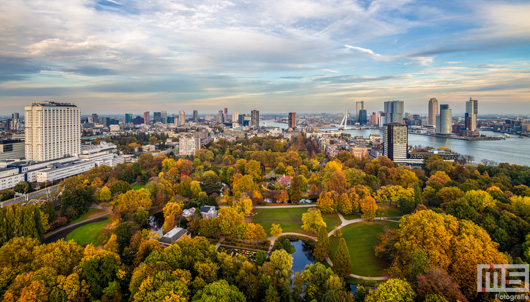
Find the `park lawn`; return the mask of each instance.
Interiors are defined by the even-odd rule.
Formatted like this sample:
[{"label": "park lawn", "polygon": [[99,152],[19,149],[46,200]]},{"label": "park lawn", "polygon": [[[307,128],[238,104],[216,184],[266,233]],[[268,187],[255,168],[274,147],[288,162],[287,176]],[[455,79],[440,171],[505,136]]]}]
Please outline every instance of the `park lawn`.
[{"label": "park lawn", "polygon": [[107,219],[106,220],[98,222],[91,223],[77,228],[71,232],[66,236],[66,240],[72,240],[76,241],[79,245],[87,245],[91,243],[96,244],[96,237],[104,228],[111,220]]},{"label": "park lawn", "polygon": [[[377,221],[375,222],[362,222],[349,225],[342,228],[343,239],[345,238],[351,258],[352,268],[352,273],[363,276],[367,276],[374,277],[383,276],[384,264],[375,256],[374,247],[378,242],[377,237],[378,235],[383,233],[387,229],[394,229],[398,227],[398,223],[386,221]],[[338,246],[339,241],[339,237],[330,237],[330,243],[332,250],[332,260]]]},{"label": "park lawn", "polygon": [[382,204],[378,203],[379,208],[384,211],[385,214],[381,217],[390,217],[401,216],[404,214],[395,206],[391,206],[387,204]]},{"label": "park lawn", "polygon": [[144,184],[137,184],[139,183],[135,184],[131,187],[133,191],[134,190],[139,190],[143,188],[145,188],[146,185]]},{"label": "park lawn", "polygon": [[[283,232],[296,232],[311,235],[315,235],[310,232],[301,229],[302,223],[302,215],[310,209],[306,207],[300,208],[276,208],[273,207],[265,209],[256,209],[257,215],[252,217],[252,222],[261,224],[263,227],[266,233],[270,235],[270,228],[273,223],[279,224]],[[335,214],[324,214],[323,218],[327,225],[327,230],[330,231],[336,226],[341,224],[340,218]]]},{"label": "park lawn", "polygon": [[92,208],[88,208],[88,210],[78,218],[70,222],[69,225],[75,223],[83,221],[94,216],[96,216],[105,212],[107,210],[102,209]]}]

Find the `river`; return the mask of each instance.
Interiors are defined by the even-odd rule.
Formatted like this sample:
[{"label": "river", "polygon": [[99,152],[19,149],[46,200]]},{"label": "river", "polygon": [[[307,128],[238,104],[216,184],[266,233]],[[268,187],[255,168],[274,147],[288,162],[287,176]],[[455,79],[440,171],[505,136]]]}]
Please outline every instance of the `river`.
[{"label": "river", "polygon": [[[530,165],[530,138],[514,135],[504,140],[470,141],[412,134],[409,134],[409,146],[420,146],[425,147],[429,146],[437,148],[444,146],[449,148],[453,151],[462,154],[474,156],[474,162],[480,163],[484,159],[491,160],[500,163],[507,163],[521,165]],[[382,136],[381,130],[373,129],[365,129],[363,130],[347,130],[343,132],[356,136],[361,135],[366,138],[371,134],[378,134]],[[279,127],[283,129],[287,128],[287,124],[270,121],[264,121],[259,124],[268,126]],[[489,136],[499,136],[502,134],[488,131],[482,131],[479,133]]]}]

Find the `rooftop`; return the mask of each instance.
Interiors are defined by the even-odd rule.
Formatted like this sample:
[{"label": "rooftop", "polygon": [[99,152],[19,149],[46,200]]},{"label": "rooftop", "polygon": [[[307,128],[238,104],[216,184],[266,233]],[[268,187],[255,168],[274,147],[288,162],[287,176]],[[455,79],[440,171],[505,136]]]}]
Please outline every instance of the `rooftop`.
[{"label": "rooftop", "polygon": [[75,104],[71,103],[62,103],[50,101],[44,101],[42,102],[33,102],[31,105],[31,107],[77,107]]}]

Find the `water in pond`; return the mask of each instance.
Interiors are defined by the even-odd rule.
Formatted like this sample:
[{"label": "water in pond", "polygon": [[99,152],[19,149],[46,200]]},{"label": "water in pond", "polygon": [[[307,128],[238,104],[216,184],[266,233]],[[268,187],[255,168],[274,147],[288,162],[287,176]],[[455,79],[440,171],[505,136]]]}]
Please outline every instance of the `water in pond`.
[{"label": "water in pond", "polygon": [[149,216],[148,221],[149,227],[154,231],[161,231],[164,223],[164,217],[163,212],[159,212]]},{"label": "water in pond", "polygon": [[294,273],[299,272],[301,273],[305,269],[306,265],[314,264],[316,260],[312,253],[313,253],[313,249],[310,245],[306,244],[300,240],[295,241],[291,241],[291,243],[297,250],[292,254],[293,260],[293,264],[292,269]]}]

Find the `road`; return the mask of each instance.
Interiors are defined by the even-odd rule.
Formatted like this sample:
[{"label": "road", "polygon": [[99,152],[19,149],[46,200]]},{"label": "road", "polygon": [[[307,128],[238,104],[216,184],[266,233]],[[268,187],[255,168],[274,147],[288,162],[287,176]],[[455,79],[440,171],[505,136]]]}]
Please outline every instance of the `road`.
[{"label": "road", "polygon": [[95,222],[99,222],[108,219],[108,217],[109,213],[105,213],[70,225],[69,225],[56,230],[45,235],[44,243],[48,244],[56,241],[60,239],[64,238],[71,232],[77,228],[81,226]]},{"label": "road", "polygon": [[53,186],[47,187],[47,188],[32,192],[27,194],[27,198],[26,196],[20,196],[1,202],[0,203],[0,207],[21,203],[27,201],[25,200],[30,200],[44,194],[53,192],[57,190],[59,185],[55,185]]}]

